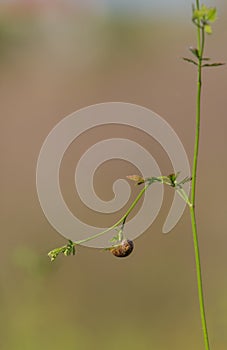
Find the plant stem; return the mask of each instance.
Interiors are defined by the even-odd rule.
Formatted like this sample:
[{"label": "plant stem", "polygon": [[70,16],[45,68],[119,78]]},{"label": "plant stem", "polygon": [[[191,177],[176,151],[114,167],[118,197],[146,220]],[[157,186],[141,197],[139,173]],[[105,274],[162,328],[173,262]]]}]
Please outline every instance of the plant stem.
[{"label": "plant stem", "polygon": [[85,239],[79,241],[75,241],[74,244],[75,245],[84,243],[99,237],[110,231],[114,229],[121,224],[121,223],[126,221],[126,219],[130,213],[134,208],[145,192],[151,184],[151,182],[148,182],[143,188],[138,195],[125,214],[113,225],[105,230],[100,232]]},{"label": "plant stem", "polygon": [[[197,230],[196,217],[195,209],[196,189],[197,172],[198,158],[199,149],[200,129],[201,102],[202,73],[202,61],[204,46],[204,28],[197,27],[197,41],[199,56],[198,60],[197,87],[196,112],[196,126],[195,137],[194,152],[193,161],[192,178],[191,201],[190,212],[193,237],[194,248],[197,280],[198,294],[199,298],[200,314],[202,326],[204,341],[206,350],[210,350],[206,319],[204,301],[202,279],[202,274],[201,267],[199,246]],[[196,0],[196,5],[198,10],[200,7],[199,0]]]},{"label": "plant stem", "polygon": [[200,314],[201,320],[204,339],[205,347],[206,350],[210,350],[208,333],[206,319],[204,301],[203,293],[202,276],[200,258],[199,245],[198,240],[197,229],[195,212],[194,207],[190,207],[191,220],[193,236],[194,247],[195,257],[196,268],[197,280],[198,294],[199,298]]},{"label": "plant stem", "polygon": [[[120,233],[119,238],[120,236],[120,240],[123,239],[123,229],[127,218],[131,212],[137,204],[143,195],[152,183],[157,182],[163,182],[162,177],[150,177],[152,178],[148,178],[145,182],[146,183],[143,188],[139,193],[138,195],[124,215],[114,224],[110,227],[98,233],[81,240],[76,241],[72,242],[73,241],[69,240],[70,244],[70,248],[74,248],[75,246],[89,241],[99,237],[118,227],[121,223],[121,228],[119,232]],[[56,248],[48,253],[48,255],[51,259],[51,261],[55,260],[55,258],[59,255],[57,254],[68,252],[67,247],[68,249],[68,244],[63,246]],[[72,254],[73,251],[70,250],[68,255]]]}]

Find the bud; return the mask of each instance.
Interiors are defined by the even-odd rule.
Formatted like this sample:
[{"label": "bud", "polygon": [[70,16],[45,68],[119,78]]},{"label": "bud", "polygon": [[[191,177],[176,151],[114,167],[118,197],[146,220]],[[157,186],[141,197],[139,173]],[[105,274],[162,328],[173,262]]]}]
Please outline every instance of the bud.
[{"label": "bud", "polygon": [[145,179],[142,177],[138,175],[129,175],[125,177],[129,178],[128,179],[133,181],[137,183],[137,185],[139,185],[145,182]]}]

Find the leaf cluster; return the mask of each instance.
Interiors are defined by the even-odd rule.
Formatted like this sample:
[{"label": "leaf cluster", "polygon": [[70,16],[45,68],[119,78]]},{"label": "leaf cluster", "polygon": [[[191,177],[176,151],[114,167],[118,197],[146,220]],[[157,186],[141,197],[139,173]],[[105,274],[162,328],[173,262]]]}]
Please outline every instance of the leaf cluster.
[{"label": "leaf cluster", "polygon": [[211,34],[212,32],[211,23],[215,22],[217,18],[217,12],[216,8],[212,7],[207,7],[206,5],[202,5],[200,9],[196,9],[193,5],[193,11],[192,20],[195,25],[199,27],[204,29],[204,30],[207,34]]},{"label": "leaf cluster", "polygon": [[[202,42],[203,40],[202,48],[204,45],[204,32],[207,34],[212,34],[212,30],[211,23],[215,22],[217,18],[217,12],[216,8],[203,5],[198,9],[193,6],[192,13],[192,22],[201,30],[202,36]],[[182,59],[197,66],[199,65],[202,67],[215,67],[220,66],[226,64],[224,63],[219,62],[209,63],[203,63],[203,61],[209,61],[210,59],[211,58],[203,57],[203,50],[204,49],[200,50],[198,48],[190,47],[189,49],[194,56],[196,57],[197,61],[193,59],[185,57]]]},{"label": "leaf cluster", "polygon": [[69,240],[67,245],[63,246],[59,248],[57,248],[49,252],[48,255],[50,257],[51,261],[54,261],[59,254],[64,254],[65,256],[74,255],[75,255],[76,251],[75,250],[75,244],[70,240]]}]

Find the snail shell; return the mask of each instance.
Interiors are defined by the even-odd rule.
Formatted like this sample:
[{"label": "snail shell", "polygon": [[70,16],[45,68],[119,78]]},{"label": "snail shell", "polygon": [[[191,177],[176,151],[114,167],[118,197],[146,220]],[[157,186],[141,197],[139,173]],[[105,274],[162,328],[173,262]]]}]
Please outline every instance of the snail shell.
[{"label": "snail shell", "polygon": [[119,257],[126,257],[131,254],[132,250],[133,252],[134,245],[133,241],[126,239],[124,239],[119,246],[110,249],[110,250],[114,256]]}]

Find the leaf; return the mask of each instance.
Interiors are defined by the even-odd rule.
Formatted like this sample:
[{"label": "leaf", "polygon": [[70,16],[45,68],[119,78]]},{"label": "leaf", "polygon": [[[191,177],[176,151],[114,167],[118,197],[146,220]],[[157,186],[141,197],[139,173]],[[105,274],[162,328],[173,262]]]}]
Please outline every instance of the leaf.
[{"label": "leaf", "polygon": [[198,65],[197,62],[194,61],[194,60],[184,57],[182,59],[197,66]]},{"label": "leaf", "polygon": [[188,176],[184,178],[178,185],[182,185],[186,183],[191,181],[192,179],[192,177],[188,177]]},{"label": "leaf", "polygon": [[209,8],[208,11],[207,17],[208,21],[212,23],[213,22],[217,19],[217,12],[216,8]]},{"label": "leaf", "polygon": [[127,175],[129,176],[125,176],[130,180],[131,180],[138,183],[136,184],[139,185],[145,182],[145,179],[142,177],[138,175]]},{"label": "leaf", "polygon": [[212,29],[210,25],[209,24],[205,24],[204,27],[205,32],[208,34],[212,34]]},{"label": "leaf", "polygon": [[192,21],[198,26],[204,29],[206,33],[210,34],[212,33],[212,29],[211,28],[210,23],[213,23],[217,18],[217,13],[216,8],[212,7],[209,8],[204,5],[202,5],[200,9],[195,9],[195,7],[193,7],[193,12]]},{"label": "leaf", "polygon": [[60,253],[66,255],[64,256],[75,255],[75,249],[73,241],[69,240],[67,245],[63,246],[59,248],[57,248],[49,252],[48,255],[50,257],[51,261],[54,261]]},{"label": "leaf", "polygon": [[65,249],[64,253],[63,253],[65,256],[69,256],[71,253],[69,249]]},{"label": "leaf", "polygon": [[201,12],[198,10],[194,8],[193,11],[193,15],[192,19],[193,21],[198,20],[202,19],[201,18]]},{"label": "leaf", "polygon": [[173,187],[177,186],[176,185],[176,181],[178,176],[179,176],[180,172],[177,172],[175,175],[174,173],[167,176],[167,177],[170,181],[170,185]]},{"label": "leaf", "polygon": [[54,261],[59,254],[60,252],[60,251],[56,249],[54,250],[49,252],[48,255],[51,260],[51,262]]},{"label": "leaf", "polygon": [[189,49],[195,57],[199,58],[199,52],[197,48],[190,47]]},{"label": "leaf", "polygon": [[203,67],[215,67],[225,65],[225,63],[209,63],[211,64],[205,64],[201,66]]},{"label": "leaf", "polygon": [[208,15],[209,9],[204,5],[202,5],[200,9],[195,9],[194,7],[193,14],[193,20],[197,20],[199,21],[206,20]]}]

